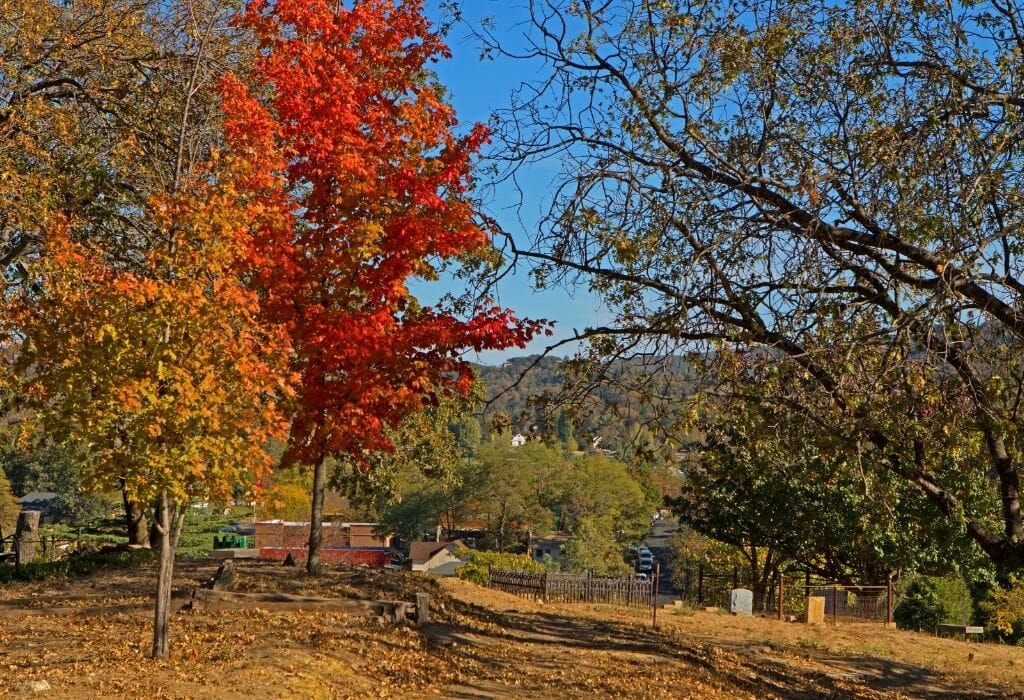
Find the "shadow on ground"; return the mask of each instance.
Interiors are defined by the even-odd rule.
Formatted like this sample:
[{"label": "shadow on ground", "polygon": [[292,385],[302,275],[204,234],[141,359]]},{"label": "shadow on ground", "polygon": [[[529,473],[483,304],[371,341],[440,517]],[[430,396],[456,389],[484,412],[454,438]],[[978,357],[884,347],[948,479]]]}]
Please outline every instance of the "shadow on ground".
[{"label": "shadow on ground", "polygon": [[[669,667],[686,669],[724,692],[737,691],[759,697],[771,696],[797,699],[849,697],[906,697],[933,700],[953,698],[1024,698],[1024,691],[995,687],[968,688],[950,685],[950,680],[931,669],[877,657],[842,657],[810,653],[795,653],[770,646],[714,645],[695,637],[623,623],[545,613],[500,612],[460,601],[462,613],[486,623],[475,629],[439,624],[424,630],[425,636],[434,644],[455,649],[469,659],[486,656],[485,647],[513,643],[531,645],[536,651],[529,662],[535,666],[564,667],[566,660],[578,658],[578,652],[591,651],[635,658],[639,674],[646,668]],[[478,685],[461,685],[450,689],[450,697],[504,697],[501,686],[482,679]],[[513,694],[518,696],[529,688],[518,687]]]}]

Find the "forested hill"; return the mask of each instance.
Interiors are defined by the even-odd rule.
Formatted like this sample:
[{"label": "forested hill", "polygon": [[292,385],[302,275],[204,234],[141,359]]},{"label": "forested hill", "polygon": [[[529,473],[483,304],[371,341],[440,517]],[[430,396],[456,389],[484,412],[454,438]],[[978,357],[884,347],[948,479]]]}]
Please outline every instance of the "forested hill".
[{"label": "forested hill", "polygon": [[578,379],[572,372],[572,362],[561,358],[533,356],[511,358],[499,366],[475,365],[480,377],[486,385],[486,404],[483,423],[486,431],[491,416],[502,411],[511,419],[513,431],[524,433],[540,431],[554,433],[565,430],[565,423],[569,422],[579,444],[601,435],[603,446],[614,447],[626,433],[643,424],[661,439],[668,437],[680,441],[675,419],[686,406],[695,389],[697,382],[692,364],[682,357],[647,358],[643,361],[618,361],[600,368],[599,378]]}]

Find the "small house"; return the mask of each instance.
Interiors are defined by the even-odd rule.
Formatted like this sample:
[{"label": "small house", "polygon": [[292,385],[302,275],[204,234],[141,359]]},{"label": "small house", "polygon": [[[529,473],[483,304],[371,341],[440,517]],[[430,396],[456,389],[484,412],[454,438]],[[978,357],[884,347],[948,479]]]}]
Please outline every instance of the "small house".
[{"label": "small house", "polygon": [[518,433],[511,437],[511,447],[516,448],[523,446],[527,441],[526,437],[522,434]]},{"label": "small house", "polygon": [[464,562],[455,555],[456,551],[466,546],[460,539],[449,542],[412,542],[410,548],[411,570],[432,573],[445,576],[453,576],[455,572]]}]

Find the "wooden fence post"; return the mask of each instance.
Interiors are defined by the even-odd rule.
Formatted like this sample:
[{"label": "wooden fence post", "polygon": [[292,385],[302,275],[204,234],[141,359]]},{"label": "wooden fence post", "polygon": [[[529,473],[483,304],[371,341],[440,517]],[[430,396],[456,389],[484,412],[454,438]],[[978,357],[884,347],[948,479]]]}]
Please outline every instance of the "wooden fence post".
[{"label": "wooden fence post", "polygon": [[838,616],[838,599],[840,587],[838,584],[835,584],[833,588],[833,599],[832,603],[833,613],[833,621],[837,624]]},{"label": "wooden fence post", "polygon": [[651,590],[652,592],[651,601],[653,614],[652,627],[657,629],[657,618],[658,598],[660,574],[660,561],[655,566],[655,572],[654,579]]},{"label": "wooden fence post", "polygon": [[697,590],[697,606],[700,607],[703,605],[703,581],[704,577],[703,564],[699,564],[698,567]]},{"label": "wooden fence post", "polygon": [[543,600],[546,604],[548,601],[549,594],[548,583],[548,573],[546,570],[543,575]]},{"label": "wooden fence post", "polygon": [[890,572],[887,580],[886,627],[890,629],[893,625],[894,607],[894,593],[892,575]]}]

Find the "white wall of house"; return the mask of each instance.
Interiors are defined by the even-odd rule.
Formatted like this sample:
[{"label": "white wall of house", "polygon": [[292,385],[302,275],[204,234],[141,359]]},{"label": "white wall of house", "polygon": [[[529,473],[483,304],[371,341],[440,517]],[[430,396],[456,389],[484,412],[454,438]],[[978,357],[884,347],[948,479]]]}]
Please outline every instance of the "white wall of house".
[{"label": "white wall of house", "polygon": [[461,560],[449,551],[449,547],[440,550],[430,557],[426,562],[420,563],[411,563],[411,571],[417,571],[429,572],[441,567],[457,563],[462,564]]}]

